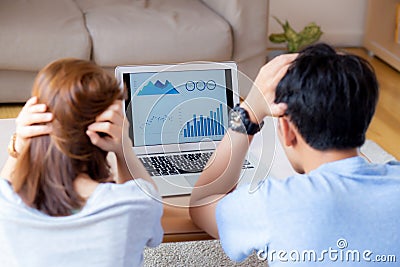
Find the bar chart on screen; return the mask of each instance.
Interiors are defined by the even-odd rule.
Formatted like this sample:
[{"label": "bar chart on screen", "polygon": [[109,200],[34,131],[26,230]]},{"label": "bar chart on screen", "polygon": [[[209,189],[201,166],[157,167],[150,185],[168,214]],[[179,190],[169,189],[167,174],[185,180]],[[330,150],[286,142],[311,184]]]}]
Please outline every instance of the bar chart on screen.
[{"label": "bar chart on screen", "polygon": [[183,126],[183,137],[187,138],[194,137],[203,137],[221,135],[225,135],[224,120],[223,107],[221,103],[215,110],[216,111],[210,110],[208,115],[203,115],[193,114],[193,118],[189,121]]}]

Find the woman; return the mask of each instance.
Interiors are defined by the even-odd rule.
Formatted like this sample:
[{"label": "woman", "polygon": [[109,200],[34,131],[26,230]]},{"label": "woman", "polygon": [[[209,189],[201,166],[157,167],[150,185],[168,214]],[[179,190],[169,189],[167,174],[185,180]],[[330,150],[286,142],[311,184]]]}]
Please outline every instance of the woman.
[{"label": "woman", "polygon": [[[16,121],[16,133],[12,139],[10,155],[1,173],[0,186],[0,266],[137,266],[142,264],[142,253],[145,246],[156,246],[161,242],[163,233],[160,223],[162,206],[154,183],[132,150],[122,109],[123,94],[116,80],[95,64],[87,61],[74,59],[63,59],[50,64],[40,71],[34,83],[32,97],[23,108]],[[110,166],[106,160],[108,152],[114,152],[117,160],[118,175],[115,179],[111,175]],[[123,143],[129,148],[123,150]],[[107,182],[113,180],[117,183]]]}]

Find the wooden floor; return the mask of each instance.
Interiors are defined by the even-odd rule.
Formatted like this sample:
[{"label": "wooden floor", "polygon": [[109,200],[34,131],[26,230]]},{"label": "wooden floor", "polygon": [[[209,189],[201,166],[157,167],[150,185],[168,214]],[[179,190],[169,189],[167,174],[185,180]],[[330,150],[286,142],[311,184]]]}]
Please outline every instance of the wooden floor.
[{"label": "wooden floor", "polygon": [[22,105],[12,104],[0,104],[0,119],[9,118],[15,118],[18,114],[20,111],[22,107]]},{"label": "wooden floor", "polygon": [[[367,134],[367,138],[372,140],[379,144],[384,149],[398,159],[400,159],[400,73],[379,59],[374,57],[369,57],[364,49],[360,48],[349,48],[345,50],[363,57],[367,59],[374,67],[380,84],[380,97],[376,113],[368,130]],[[19,105],[0,105],[0,118],[15,118],[22,107]]]}]

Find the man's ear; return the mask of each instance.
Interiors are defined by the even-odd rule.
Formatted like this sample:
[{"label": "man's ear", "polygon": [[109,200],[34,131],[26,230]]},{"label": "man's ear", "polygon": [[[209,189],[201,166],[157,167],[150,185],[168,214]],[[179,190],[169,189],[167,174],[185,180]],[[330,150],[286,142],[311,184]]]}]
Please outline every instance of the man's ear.
[{"label": "man's ear", "polygon": [[282,117],[278,118],[278,125],[280,133],[282,137],[283,144],[287,147],[293,146],[297,144],[297,138],[295,132],[294,126],[289,120],[287,117]]}]

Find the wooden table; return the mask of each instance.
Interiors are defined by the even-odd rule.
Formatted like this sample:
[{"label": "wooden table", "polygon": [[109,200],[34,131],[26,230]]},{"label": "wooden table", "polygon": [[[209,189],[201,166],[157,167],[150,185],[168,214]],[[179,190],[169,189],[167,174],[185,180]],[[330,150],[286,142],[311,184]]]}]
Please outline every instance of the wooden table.
[{"label": "wooden table", "polygon": [[164,231],[164,235],[163,242],[174,242],[185,241],[202,240],[213,239],[213,238],[193,224],[189,214],[188,204],[190,196],[180,196],[178,197],[169,197],[165,199],[167,202],[177,204],[175,205],[164,204],[164,213],[162,219],[162,224]]}]

